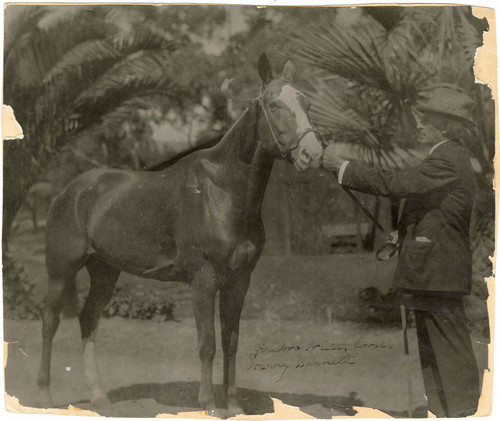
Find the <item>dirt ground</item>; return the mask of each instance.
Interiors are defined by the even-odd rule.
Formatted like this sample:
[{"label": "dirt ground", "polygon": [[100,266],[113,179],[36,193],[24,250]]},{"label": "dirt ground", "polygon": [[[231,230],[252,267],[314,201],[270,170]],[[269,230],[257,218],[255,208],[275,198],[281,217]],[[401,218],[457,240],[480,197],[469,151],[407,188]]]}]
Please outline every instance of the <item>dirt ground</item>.
[{"label": "dirt ground", "polygon": [[[329,418],[333,415],[353,415],[352,405],[375,408],[397,417],[407,417],[409,404],[415,416],[425,416],[425,401],[417,354],[413,352],[409,362],[403,356],[401,333],[397,328],[376,328],[348,322],[336,322],[320,325],[316,323],[281,321],[270,323],[266,321],[242,320],[237,375],[239,400],[247,415],[268,413],[273,411],[271,397],[277,398],[317,418]],[[160,413],[172,413],[201,410],[196,402],[200,375],[194,319],[161,323],[113,318],[103,320],[99,331],[98,357],[103,385],[112,404],[99,412],[103,415],[119,417],[153,417]],[[7,394],[18,398],[21,404],[28,407],[33,406],[37,395],[36,380],[40,350],[40,321],[10,321],[6,320],[4,332],[9,351],[5,377]],[[71,404],[83,409],[92,409],[89,404],[89,393],[84,383],[78,323],[76,319],[63,319],[55,341],[52,371],[52,389],[54,404],[61,409]],[[221,401],[222,353],[219,345],[213,371],[217,396]],[[480,338],[475,338],[474,343],[480,366],[486,365],[486,349]],[[412,403],[409,403],[407,367],[409,363],[412,381]],[[416,350],[414,332],[411,328],[411,348]]]},{"label": "dirt ground", "polygon": [[[425,400],[416,346],[415,329],[410,329],[411,358],[405,358],[399,324],[367,323],[346,321],[346,316],[355,315],[359,290],[374,284],[383,291],[389,287],[394,261],[378,264],[370,253],[366,255],[263,257],[255,270],[243,313],[237,361],[237,381],[239,402],[247,415],[273,412],[272,396],[317,418],[354,415],[353,406],[375,408],[395,417],[407,417],[411,407],[413,416],[426,417]],[[197,400],[200,374],[195,325],[190,306],[189,289],[186,285],[155,283],[158,288],[171,291],[176,301],[176,321],[158,322],[116,318],[102,319],[97,341],[97,352],[103,386],[112,405],[99,411],[102,415],[120,417],[153,417],[159,414],[200,410]],[[26,407],[34,406],[37,395],[36,381],[41,349],[41,321],[17,321],[6,319],[4,323],[4,337],[8,345],[8,359],[5,371],[5,391]],[[84,409],[90,409],[89,392],[84,383],[79,326],[76,318],[64,318],[55,337],[52,370],[52,392],[54,403],[58,408],[67,408],[69,404]],[[41,293],[46,285],[43,233],[19,235],[12,244],[12,248]],[[213,373],[218,404],[222,406],[222,352],[219,343]],[[478,332],[472,337],[480,368],[487,366],[487,340]],[[118,283],[147,282],[138,278],[123,276]],[[408,383],[411,378],[411,403]]]}]

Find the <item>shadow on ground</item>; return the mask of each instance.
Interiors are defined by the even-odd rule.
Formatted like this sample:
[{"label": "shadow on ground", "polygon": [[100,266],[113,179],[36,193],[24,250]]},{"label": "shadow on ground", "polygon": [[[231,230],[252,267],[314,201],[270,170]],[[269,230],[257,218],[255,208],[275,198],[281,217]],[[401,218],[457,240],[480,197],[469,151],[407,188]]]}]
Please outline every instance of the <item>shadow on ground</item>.
[{"label": "shadow on ground", "polygon": [[[351,406],[362,406],[362,401],[356,398],[354,391],[350,396],[321,396],[310,394],[268,392],[242,388],[238,388],[239,402],[246,415],[260,415],[274,412],[273,403],[271,397],[279,399],[286,404],[298,407],[305,412],[304,407],[319,407],[352,416],[356,413]],[[199,408],[198,400],[199,382],[172,382],[163,384],[157,383],[139,384],[118,388],[109,392],[108,397],[113,404],[127,400],[152,399],[162,405],[176,407]],[[214,389],[217,407],[225,407],[225,400],[222,385],[215,385]]]},{"label": "shadow on ground", "polygon": [[[322,396],[311,394],[268,392],[242,388],[238,388],[239,402],[246,415],[260,415],[274,412],[273,402],[271,396],[280,400],[285,404],[297,407],[303,412],[317,418],[331,418],[332,415],[349,417],[355,415],[356,411],[352,406],[363,406],[363,401],[356,397],[356,393],[352,392],[347,396]],[[198,398],[199,382],[173,382],[169,383],[150,383],[136,384],[111,390],[108,394],[109,399],[114,407],[123,402],[137,401],[143,399],[151,399],[161,405],[174,408],[174,413],[184,411],[199,411]],[[215,385],[214,389],[217,407],[221,408],[226,407],[222,385]],[[412,417],[423,417],[427,416],[425,408],[418,408],[413,412]],[[407,412],[396,413],[392,411],[383,411],[394,417],[400,418],[409,417]],[[112,416],[112,408],[103,411],[103,415]],[[157,414],[149,414],[143,413],[144,417],[153,417]]]}]

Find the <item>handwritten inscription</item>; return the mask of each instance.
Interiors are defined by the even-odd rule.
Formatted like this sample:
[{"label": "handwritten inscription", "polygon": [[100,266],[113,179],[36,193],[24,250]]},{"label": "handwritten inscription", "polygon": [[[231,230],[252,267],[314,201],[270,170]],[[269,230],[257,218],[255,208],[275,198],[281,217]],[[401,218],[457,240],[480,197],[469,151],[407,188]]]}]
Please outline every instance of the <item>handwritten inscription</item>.
[{"label": "handwritten inscription", "polygon": [[292,369],[301,369],[320,366],[329,367],[337,366],[352,365],[356,363],[357,351],[364,349],[390,349],[390,346],[383,344],[355,342],[354,343],[324,344],[293,345],[285,343],[272,346],[260,343],[255,345],[253,352],[249,355],[250,363],[246,370],[248,371],[278,370],[279,376],[275,383],[281,381],[287,372]]}]

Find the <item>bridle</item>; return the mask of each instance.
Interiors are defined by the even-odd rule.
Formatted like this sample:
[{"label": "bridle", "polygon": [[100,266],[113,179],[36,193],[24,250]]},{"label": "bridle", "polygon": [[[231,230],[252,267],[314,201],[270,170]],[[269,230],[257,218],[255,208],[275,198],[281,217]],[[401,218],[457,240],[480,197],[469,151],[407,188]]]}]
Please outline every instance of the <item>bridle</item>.
[{"label": "bridle", "polygon": [[322,136],[320,132],[312,127],[306,128],[298,132],[292,140],[286,144],[281,143],[276,135],[271,122],[268,112],[264,103],[264,97],[268,89],[263,90],[261,85],[259,97],[257,98],[259,107],[262,111],[270,131],[273,142],[283,159],[291,159],[291,153],[299,146],[300,142],[305,135],[312,132],[316,134],[320,141],[323,147],[325,147],[326,143]]}]

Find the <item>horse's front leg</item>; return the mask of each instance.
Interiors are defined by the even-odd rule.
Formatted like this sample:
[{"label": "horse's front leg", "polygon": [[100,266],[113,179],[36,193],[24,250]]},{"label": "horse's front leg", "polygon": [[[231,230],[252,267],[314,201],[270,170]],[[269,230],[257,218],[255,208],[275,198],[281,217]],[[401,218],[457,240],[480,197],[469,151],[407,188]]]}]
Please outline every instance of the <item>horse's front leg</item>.
[{"label": "horse's front leg", "polygon": [[199,355],[201,362],[201,375],[199,395],[199,403],[207,412],[211,416],[218,416],[215,406],[215,400],[212,381],[212,374],[213,362],[216,350],[215,343],[214,315],[215,297],[217,289],[215,271],[211,265],[205,265],[195,273],[192,284],[192,293],[194,317],[196,321],[198,337]]},{"label": "horse's front leg", "polygon": [[223,380],[227,401],[227,410],[226,417],[231,417],[244,413],[237,399],[236,382],[236,356],[238,344],[240,316],[250,281],[250,273],[245,273],[228,280],[220,292],[220,312],[221,326],[222,346],[224,354],[224,369]]}]

